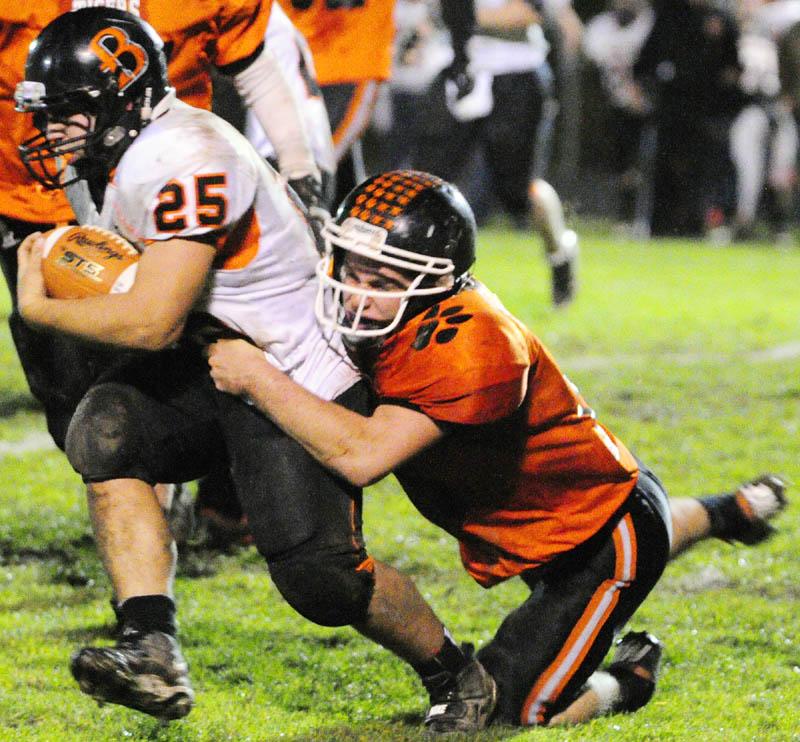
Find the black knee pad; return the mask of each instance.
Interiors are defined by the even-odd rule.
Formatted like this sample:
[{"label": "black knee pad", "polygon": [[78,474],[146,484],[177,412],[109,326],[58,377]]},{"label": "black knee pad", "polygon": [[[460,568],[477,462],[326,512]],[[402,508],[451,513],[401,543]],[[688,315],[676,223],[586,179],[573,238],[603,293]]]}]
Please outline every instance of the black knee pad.
[{"label": "black knee pad", "polygon": [[374,571],[358,567],[363,565],[354,554],[318,554],[310,559],[308,553],[276,561],[269,562],[270,573],[274,583],[284,598],[296,611],[309,620],[323,626],[341,626],[365,622],[374,589]]},{"label": "black knee pad", "polygon": [[66,435],[65,450],[70,463],[87,483],[125,477],[150,480],[140,463],[145,458],[147,449],[142,429],[138,422],[141,411],[136,390],[126,385],[117,383],[104,383],[90,389],[76,409]]}]

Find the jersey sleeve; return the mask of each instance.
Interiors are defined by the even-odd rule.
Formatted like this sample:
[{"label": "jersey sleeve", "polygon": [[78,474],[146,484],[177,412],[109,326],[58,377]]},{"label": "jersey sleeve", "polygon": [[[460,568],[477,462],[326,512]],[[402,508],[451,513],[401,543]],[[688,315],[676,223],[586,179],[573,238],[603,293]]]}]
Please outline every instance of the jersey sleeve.
[{"label": "jersey sleeve", "polygon": [[257,173],[253,162],[239,158],[223,137],[195,136],[189,131],[166,130],[142,138],[135,149],[136,158],[123,158],[114,176],[113,185],[115,192],[115,219],[131,239],[142,245],[174,238],[200,238],[214,232],[222,233],[237,223],[252,206],[255,197]]},{"label": "jersey sleeve", "polygon": [[452,304],[440,310],[438,315],[408,325],[394,337],[376,364],[375,373],[376,388],[383,403],[401,404],[419,410],[440,423],[479,424],[494,421],[512,414],[524,401],[531,364],[529,347],[526,337],[511,317],[481,308],[470,312],[469,302]]},{"label": "jersey sleeve", "polygon": [[263,43],[273,0],[228,0],[220,3],[219,26],[219,36],[217,40],[217,54],[215,62],[218,67],[225,68],[250,59]]}]

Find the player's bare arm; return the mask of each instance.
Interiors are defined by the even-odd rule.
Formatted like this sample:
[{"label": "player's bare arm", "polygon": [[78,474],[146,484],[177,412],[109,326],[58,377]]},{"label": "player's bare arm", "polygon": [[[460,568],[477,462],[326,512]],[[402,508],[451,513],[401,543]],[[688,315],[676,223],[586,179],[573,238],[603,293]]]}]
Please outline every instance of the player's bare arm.
[{"label": "player's bare arm", "polygon": [[219,390],[251,398],[254,404],[288,434],[302,444],[319,462],[357,486],[366,486],[377,481],[407,460],[442,437],[444,433],[432,419],[417,411],[394,405],[379,405],[371,417],[366,417],[312,394],[270,364],[259,349],[244,340],[218,341],[210,347],[208,358],[212,377]]},{"label": "player's bare arm", "polygon": [[173,239],[151,245],[139,261],[136,280],[128,293],[94,296],[74,300],[56,299],[47,296],[41,270],[43,239],[38,232],[23,241],[19,249],[18,297],[21,314],[29,324],[38,328],[67,333],[87,341],[134,349],[160,350],[175,342],[182,332],[188,313],[200,295],[215,254],[213,246],[191,240]]}]

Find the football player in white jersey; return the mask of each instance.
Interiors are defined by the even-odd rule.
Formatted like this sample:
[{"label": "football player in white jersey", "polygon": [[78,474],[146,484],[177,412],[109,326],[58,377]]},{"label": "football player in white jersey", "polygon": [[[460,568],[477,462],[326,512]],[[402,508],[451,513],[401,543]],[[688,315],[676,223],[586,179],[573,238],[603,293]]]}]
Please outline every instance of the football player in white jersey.
[{"label": "football player in white jersey", "polygon": [[556,308],[569,304],[577,291],[578,235],[566,226],[563,204],[556,190],[543,177],[548,167],[557,109],[554,74],[547,59],[550,48],[542,30],[543,16],[575,15],[568,0],[548,0],[536,4],[521,0],[441,0],[442,19],[449,32],[453,59],[431,84],[418,143],[411,159],[414,167],[454,182],[463,178],[470,158],[478,147],[482,150],[491,182],[492,193],[516,225],[526,229],[533,225],[542,237],[551,275],[551,299]]},{"label": "football player in white jersey", "polygon": [[[46,27],[32,44],[16,98],[19,111],[32,112],[40,135],[20,149],[24,160],[38,181],[63,187],[66,160],[90,184],[102,225],[119,231],[143,253],[130,292],[60,301],[46,296],[40,265],[42,235],[32,234],[20,246],[18,296],[21,315],[34,327],[140,353],[120,353],[119,362],[96,381],[80,403],[68,429],[65,449],[71,464],[85,481],[97,546],[119,602],[121,633],[116,646],[83,648],[72,655],[71,669],[82,690],[101,701],[121,704],[166,720],[187,715],[195,697],[176,635],[173,589],[175,546],[152,488],[156,482],[191,481],[226,460],[257,547],[282,595],[303,617],[326,626],[351,625],[409,662],[427,685],[446,692],[483,671],[451,638],[409,579],[368,555],[361,530],[361,491],[327,472],[247,402],[216,392],[203,352],[209,337],[232,335],[252,339],[270,361],[313,392],[364,412],[369,408],[367,389],[333,337],[324,335],[314,317],[316,246],[303,212],[275,172],[236,130],[214,115],[177,101],[167,79],[161,40],[145,22],[123,11],[92,8],[62,15]],[[494,701],[494,683],[489,679],[479,688],[489,712]]]}]

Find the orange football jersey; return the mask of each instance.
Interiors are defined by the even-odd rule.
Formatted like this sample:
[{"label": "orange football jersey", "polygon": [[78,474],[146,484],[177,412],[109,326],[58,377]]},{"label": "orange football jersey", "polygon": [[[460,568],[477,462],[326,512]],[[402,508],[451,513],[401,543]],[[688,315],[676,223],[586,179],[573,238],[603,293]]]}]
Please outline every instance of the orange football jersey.
[{"label": "orange football jersey", "polygon": [[388,79],[391,71],[393,42],[395,29],[394,20],[394,0],[364,0],[360,3],[353,2],[349,8],[347,2],[337,3],[340,7],[330,8],[325,0],[279,0],[280,5],[308,41],[313,57],[319,85],[323,85]]},{"label": "orange football jersey", "polygon": [[[223,67],[249,58],[264,40],[272,0],[200,0],[178,3],[167,0],[108,0],[109,7],[125,9],[147,20],[171,48],[168,67],[170,81],[180,98],[194,106],[209,109],[211,104],[211,64]],[[17,146],[35,133],[30,116],[15,112],[13,96],[16,84],[24,78],[24,66],[30,43],[49,22],[64,12],[101,4],[93,0],[37,0],[31,4],[15,0],[0,0],[0,140],[0,215],[30,222],[53,223],[69,221],[74,217],[63,192],[46,190],[31,179],[19,157]]]},{"label": "orange football jersey", "polygon": [[372,371],[375,388],[383,404],[400,404],[425,413],[449,431],[443,439],[402,466],[396,474],[411,500],[424,515],[459,538],[464,567],[481,585],[488,586],[541,564],[587,540],[605,525],[633,489],[639,469],[627,448],[597,420],[578,390],[564,376],[545,347],[481,285],[449,298],[413,319],[383,344]]}]

